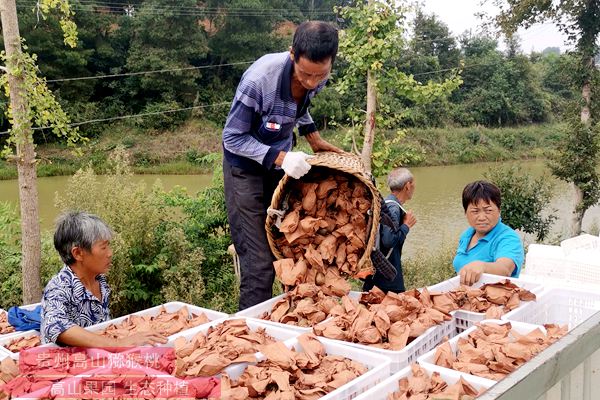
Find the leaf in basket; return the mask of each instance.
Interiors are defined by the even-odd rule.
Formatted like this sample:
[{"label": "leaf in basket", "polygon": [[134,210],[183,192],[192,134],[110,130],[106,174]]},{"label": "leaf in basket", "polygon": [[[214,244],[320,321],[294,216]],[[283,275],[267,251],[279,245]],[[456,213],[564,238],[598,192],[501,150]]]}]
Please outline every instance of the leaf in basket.
[{"label": "leaf in basket", "polygon": [[316,192],[318,185],[317,183],[305,183],[301,185],[302,195],[302,208],[307,212],[309,212],[315,208],[316,204],[317,197]]},{"label": "leaf in basket", "polygon": [[339,388],[349,382],[356,378],[357,376],[356,374],[348,370],[345,369],[340,371],[332,376],[333,380],[327,383],[328,389],[332,391]]},{"label": "leaf in basket", "polygon": [[328,193],[332,190],[337,188],[338,187],[338,183],[337,182],[333,177],[329,177],[319,183],[316,193],[318,199],[323,199],[327,197]]},{"label": "leaf in basket", "polygon": [[528,290],[524,289],[525,288],[520,288],[519,291],[519,299],[522,301],[535,301],[536,299],[536,295]]},{"label": "leaf in basket", "polygon": [[332,263],[334,258],[336,257],[336,247],[337,238],[333,235],[328,235],[318,246],[317,250],[320,252],[322,259],[327,261],[328,263]]},{"label": "leaf in basket", "polygon": [[305,257],[306,259],[312,268],[318,268],[322,269],[324,265],[323,263],[323,259],[320,252],[319,252],[314,248],[312,244],[309,244],[307,250],[306,248]]},{"label": "leaf in basket", "polygon": [[351,289],[350,283],[341,277],[337,268],[333,267],[328,267],[325,276],[325,282],[322,287],[325,294],[333,295],[338,296],[343,296],[347,294]]},{"label": "leaf in basket", "polygon": [[508,301],[512,294],[512,290],[506,288],[493,285],[486,285],[484,292],[487,299],[491,302],[495,304],[501,305],[505,305]]},{"label": "leaf in basket", "polygon": [[444,390],[444,394],[455,394],[459,396],[457,399],[461,400],[465,400],[463,396],[475,396],[475,397],[479,395],[479,391],[472,386],[461,377],[460,377],[458,381],[453,385],[448,386],[447,390]]},{"label": "leaf in basket", "polygon": [[434,307],[436,309],[444,313],[448,314],[452,311],[456,310],[458,308],[453,299],[451,295],[447,293],[432,293],[430,294]]},{"label": "leaf in basket", "polygon": [[285,216],[279,229],[283,233],[293,233],[298,227],[300,217],[300,213],[298,210],[294,210]]},{"label": "leaf in basket", "polygon": [[547,331],[547,336],[550,343],[552,343],[559,339],[563,336],[568,332],[568,325],[546,324],[544,326]]},{"label": "leaf in basket", "polygon": [[447,368],[451,368],[454,361],[455,357],[449,342],[445,342],[437,347],[434,357],[434,364],[443,367]]},{"label": "leaf in basket", "polygon": [[402,350],[406,345],[408,341],[410,331],[410,327],[408,325],[401,322],[394,322],[390,327],[388,334],[388,341],[392,350]]},{"label": "leaf in basket", "polygon": [[488,308],[488,309],[485,314],[485,319],[500,319],[501,316],[505,314],[503,307],[501,306],[495,305]]},{"label": "leaf in basket", "polygon": [[282,342],[274,342],[260,347],[260,351],[264,354],[268,361],[284,369],[290,368],[295,362],[294,355]]}]

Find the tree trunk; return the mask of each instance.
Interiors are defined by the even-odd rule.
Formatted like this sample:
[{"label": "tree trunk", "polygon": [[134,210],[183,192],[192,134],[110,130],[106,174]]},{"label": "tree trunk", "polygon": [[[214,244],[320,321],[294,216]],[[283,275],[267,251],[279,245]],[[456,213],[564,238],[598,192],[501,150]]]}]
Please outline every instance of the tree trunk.
[{"label": "tree trunk", "polygon": [[377,103],[376,84],[374,74],[372,71],[368,71],[367,80],[367,104],[366,121],[364,135],[364,140],[362,152],[362,160],[368,173],[371,173],[372,152],[373,148],[375,131],[375,119]]},{"label": "tree trunk", "polygon": [[[581,234],[582,228],[582,221],[586,211],[581,206],[583,202],[583,191],[574,184],[575,196],[575,209],[573,212],[572,226],[571,227],[572,233],[576,236]],[[583,84],[582,89],[582,97],[584,101],[582,105],[580,116],[580,120],[585,126],[590,124],[591,87],[589,75]],[[589,57],[586,63],[585,67],[590,70],[595,67],[593,57]]]},{"label": "tree trunk", "polygon": [[40,301],[42,292],[40,276],[41,245],[39,219],[35,153],[32,135],[31,121],[28,119],[29,111],[23,77],[10,74],[16,61],[22,53],[15,0],[0,0],[0,9],[3,35],[7,59],[9,94],[13,120],[12,133],[17,139],[16,152],[21,218],[22,254],[22,275],[23,303],[28,304]]}]

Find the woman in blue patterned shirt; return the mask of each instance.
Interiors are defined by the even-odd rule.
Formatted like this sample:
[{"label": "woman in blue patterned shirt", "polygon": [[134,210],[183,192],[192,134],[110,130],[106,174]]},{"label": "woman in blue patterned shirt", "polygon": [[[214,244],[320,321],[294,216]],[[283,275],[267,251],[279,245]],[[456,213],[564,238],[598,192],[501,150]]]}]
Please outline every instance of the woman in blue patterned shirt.
[{"label": "woman in blue patterned shirt", "polygon": [[105,274],[108,272],[112,259],[112,251],[110,245],[112,230],[99,217],[83,212],[69,212],[59,218],[54,236],[54,245],[65,265],[58,274],[51,279],[45,288],[42,298],[41,333],[43,343],[60,343],[66,345],[82,347],[111,347],[166,343],[166,338],[157,333],[149,332],[138,333],[119,340],[105,337],[82,328],[110,320],[109,301],[110,291]]}]

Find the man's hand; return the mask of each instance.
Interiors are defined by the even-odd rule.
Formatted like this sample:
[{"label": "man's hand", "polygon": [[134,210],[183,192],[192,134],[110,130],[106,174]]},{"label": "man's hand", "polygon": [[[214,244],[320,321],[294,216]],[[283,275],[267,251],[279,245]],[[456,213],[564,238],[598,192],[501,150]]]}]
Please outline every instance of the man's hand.
[{"label": "man's hand", "polygon": [[333,145],[321,138],[320,133],[317,131],[306,135],[305,136],[311,148],[315,152],[324,152],[329,151],[333,152],[342,153],[343,151],[337,147]]},{"label": "man's hand", "polygon": [[469,285],[470,286],[479,281],[482,275],[485,271],[485,263],[481,261],[474,261],[462,267],[459,273],[460,279],[461,284]]},{"label": "man's hand", "polygon": [[411,228],[416,224],[417,220],[412,210],[409,210],[404,216],[403,220],[403,224],[405,224],[410,228]]},{"label": "man's hand", "polygon": [[287,175],[295,179],[298,179],[304,175],[311,169],[311,165],[306,161],[311,158],[314,157],[303,152],[287,152],[283,157],[281,167]]}]

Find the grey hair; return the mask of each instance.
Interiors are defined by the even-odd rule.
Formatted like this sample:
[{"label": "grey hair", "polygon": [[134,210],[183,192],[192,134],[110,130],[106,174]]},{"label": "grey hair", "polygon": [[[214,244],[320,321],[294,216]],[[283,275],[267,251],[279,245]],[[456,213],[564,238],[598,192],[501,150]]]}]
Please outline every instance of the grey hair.
[{"label": "grey hair", "polygon": [[413,181],[414,178],[412,173],[406,168],[401,167],[393,170],[389,173],[387,180],[388,186],[392,191],[397,190],[402,190],[407,183]]},{"label": "grey hair", "polygon": [[101,240],[109,240],[113,237],[113,232],[107,224],[97,216],[84,212],[77,211],[64,213],[57,219],[56,228],[54,235],[54,246],[63,261],[67,265],[71,265],[75,263],[72,253],[73,247],[79,247],[91,251],[93,244]]}]

